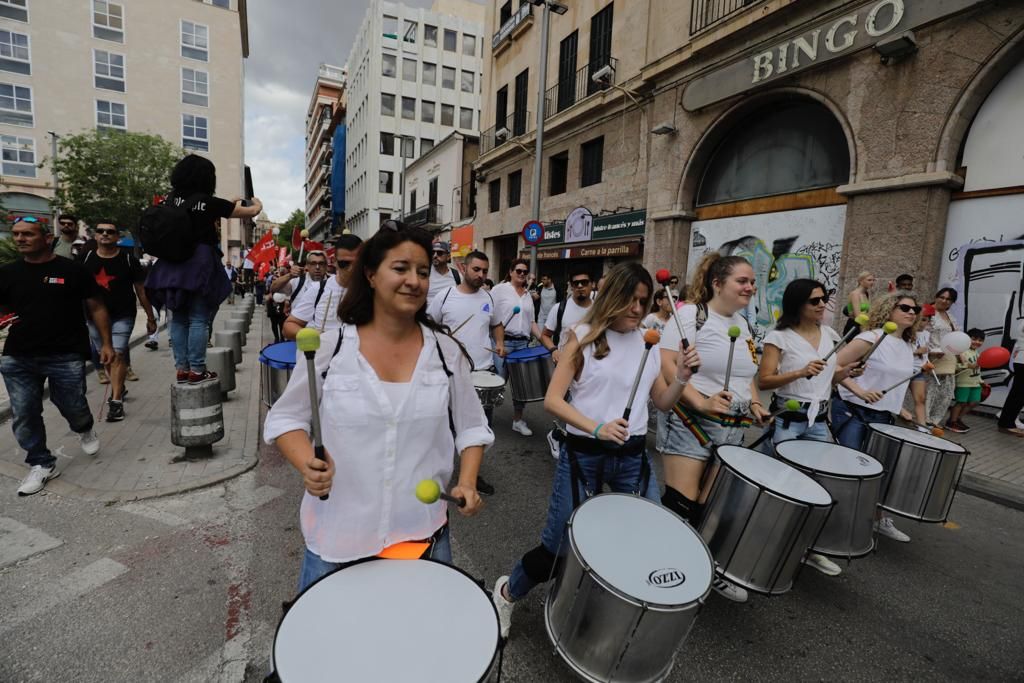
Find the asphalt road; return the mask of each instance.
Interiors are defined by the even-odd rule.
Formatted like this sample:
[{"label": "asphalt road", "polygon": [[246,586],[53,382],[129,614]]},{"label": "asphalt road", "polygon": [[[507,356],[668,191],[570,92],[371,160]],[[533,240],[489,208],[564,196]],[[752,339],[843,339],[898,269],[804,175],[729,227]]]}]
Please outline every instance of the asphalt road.
[{"label": "asphalt road", "polygon": [[[172,497],[124,505],[89,504],[45,493],[20,500],[14,495],[15,481],[0,480],[0,681],[259,681],[264,676],[282,601],[293,597],[303,545],[298,530],[299,479],[272,449],[264,448],[259,467],[225,485]],[[900,523],[914,541],[904,545],[881,539],[877,553],[853,563],[836,579],[804,570],[791,593],[773,598],[755,596],[745,605],[732,604],[712,593],[678,659],[669,680],[1021,680],[1024,675],[1024,591],[1024,514],[971,496],[957,495],[948,526]],[[453,520],[453,546],[457,563],[490,584],[539,538],[553,466],[543,437],[540,407],[530,406],[527,413],[537,434],[530,440],[510,433],[508,407],[498,409],[498,445],[488,453],[485,473],[499,490],[479,517]],[[504,681],[550,681],[575,680],[553,652],[543,625],[543,590],[539,589],[518,604],[504,660]],[[424,668],[423,681],[445,680],[445,659],[458,656],[457,642]],[[400,657],[401,643],[391,643],[386,651]]]}]

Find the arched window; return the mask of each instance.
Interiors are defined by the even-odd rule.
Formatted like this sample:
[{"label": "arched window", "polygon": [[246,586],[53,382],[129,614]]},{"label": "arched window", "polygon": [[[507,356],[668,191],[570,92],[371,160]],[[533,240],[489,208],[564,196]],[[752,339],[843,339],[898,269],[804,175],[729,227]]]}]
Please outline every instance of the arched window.
[{"label": "arched window", "polygon": [[706,169],[697,194],[697,205],[702,206],[828,187],[834,187],[847,182],[849,175],[849,152],[844,132],[834,115],[824,106],[812,101],[797,101],[771,105],[752,114],[739,122],[717,147]]}]

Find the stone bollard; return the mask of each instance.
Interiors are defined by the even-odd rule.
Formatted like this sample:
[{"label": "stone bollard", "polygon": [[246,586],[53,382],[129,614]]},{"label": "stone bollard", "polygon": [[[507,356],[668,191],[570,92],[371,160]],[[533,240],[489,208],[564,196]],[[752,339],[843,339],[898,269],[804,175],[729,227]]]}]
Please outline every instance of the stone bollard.
[{"label": "stone bollard", "polygon": [[225,431],[221,401],[221,392],[219,383],[215,381],[207,381],[196,385],[184,384],[174,384],[171,388],[171,443],[185,448],[185,454],[174,459],[175,461],[208,458],[213,456],[213,444],[224,438]]},{"label": "stone bollard", "polygon": [[233,361],[235,365],[241,363],[242,357],[241,333],[237,330],[233,331],[220,330],[213,333],[213,343],[215,347],[225,347],[231,349]]},{"label": "stone bollard", "polygon": [[242,348],[246,345],[246,339],[245,322],[235,319],[231,319],[224,321],[223,326],[226,331],[237,331],[240,335]]},{"label": "stone bollard", "polygon": [[233,358],[234,354],[230,347],[215,347],[207,348],[207,369],[217,373],[220,384],[222,399],[227,399],[228,393],[236,389],[235,374],[235,366]]},{"label": "stone bollard", "polygon": [[231,317],[227,320],[239,320],[243,322],[243,331],[246,336],[248,334],[251,327],[251,318],[246,313],[242,312],[231,312]]}]

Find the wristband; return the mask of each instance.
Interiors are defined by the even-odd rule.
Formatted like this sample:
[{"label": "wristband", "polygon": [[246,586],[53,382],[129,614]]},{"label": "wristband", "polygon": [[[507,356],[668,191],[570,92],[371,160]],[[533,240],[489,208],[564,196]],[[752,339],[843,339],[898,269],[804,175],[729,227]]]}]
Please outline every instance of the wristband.
[{"label": "wristband", "polygon": [[593,430],[592,434],[594,438],[599,440],[600,438],[598,434],[600,430],[605,424],[606,423],[602,422],[597,425],[597,427]]},{"label": "wristband", "polygon": [[753,405],[758,405],[762,407],[763,407],[763,403],[759,401],[751,401],[750,404]]}]

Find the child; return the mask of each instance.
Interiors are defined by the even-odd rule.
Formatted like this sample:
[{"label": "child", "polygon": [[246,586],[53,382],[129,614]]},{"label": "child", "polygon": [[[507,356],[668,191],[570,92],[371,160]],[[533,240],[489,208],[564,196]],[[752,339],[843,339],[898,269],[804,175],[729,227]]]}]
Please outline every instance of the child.
[{"label": "child", "polygon": [[[916,423],[921,431],[927,431],[926,397],[928,381],[927,372],[933,367],[928,360],[928,351],[930,335],[927,327],[935,313],[934,306],[925,303],[922,307],[921,319],[916,327],[915,346],[914,355],[923,361],[920,373],[911,380],[908,394],[901,416],[908,421]],[[912,417],[906,406],[912,404],[913,408]]]},{"label": "child", "polygon": [[945,427],[954,433],[966,433],[970,429],[961,419],[963,415],[969,413],[981,400],[982,387],[981,372],[977,362],[978,350],[984,344],[985,333],[977,328],[966,331],[971,340],[971,348],[958,356],[955,395],[955,404],[951,410],[949,419]]}]

